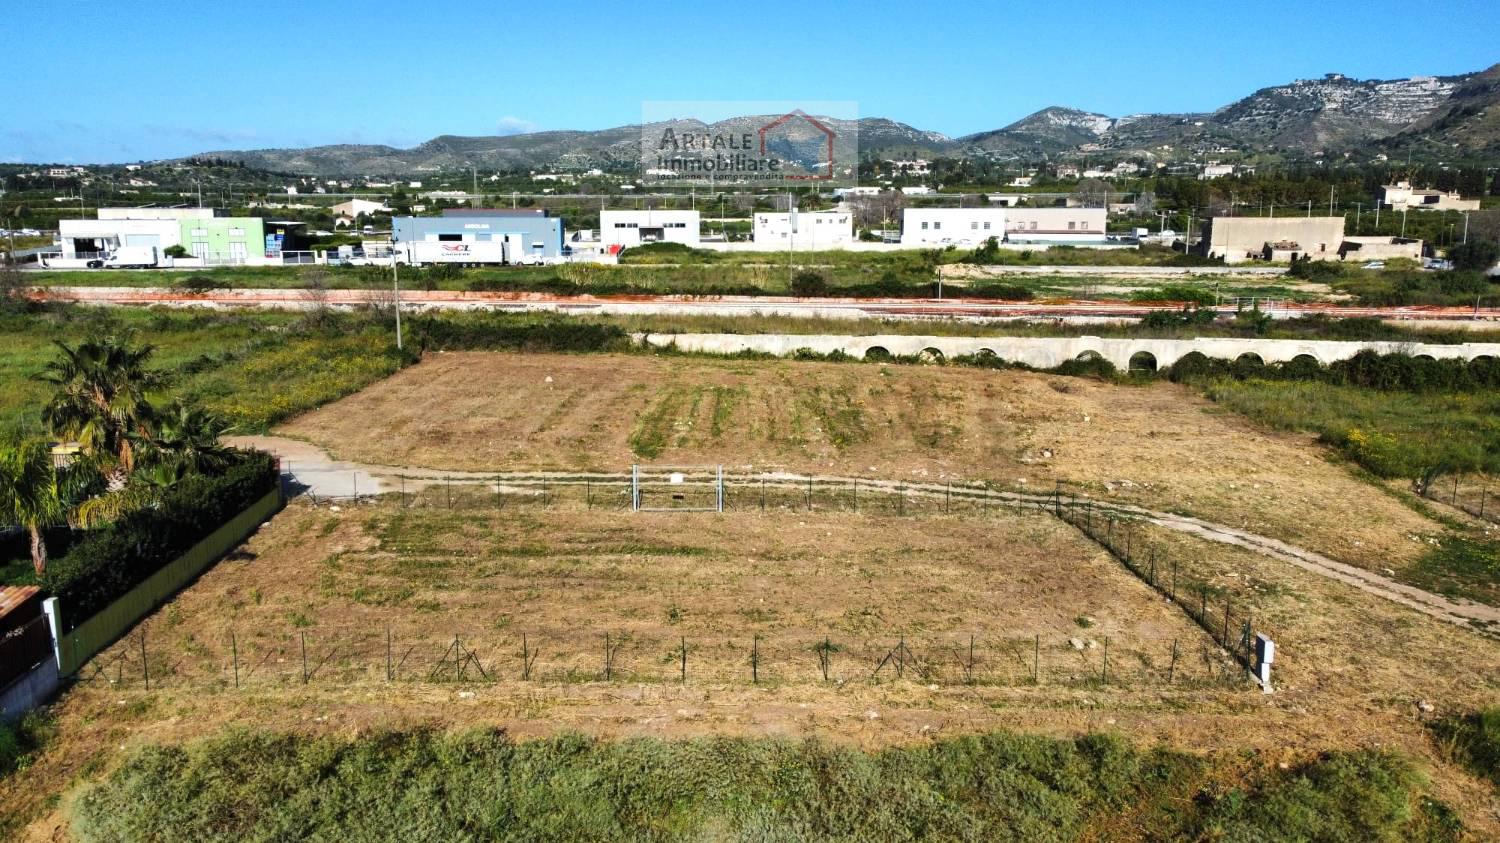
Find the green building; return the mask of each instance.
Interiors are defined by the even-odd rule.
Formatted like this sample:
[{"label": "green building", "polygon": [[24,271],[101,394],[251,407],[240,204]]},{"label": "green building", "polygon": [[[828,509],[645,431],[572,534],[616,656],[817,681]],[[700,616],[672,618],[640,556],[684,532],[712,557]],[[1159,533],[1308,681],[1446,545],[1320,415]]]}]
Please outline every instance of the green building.
[{"label": "green building", "polygon": [[204,258],[206,264],[230,264],[259,263],[264,259],[265,241],[263,221],[257,217],[199,217],[180,220],[181,244],[192,256]]}]

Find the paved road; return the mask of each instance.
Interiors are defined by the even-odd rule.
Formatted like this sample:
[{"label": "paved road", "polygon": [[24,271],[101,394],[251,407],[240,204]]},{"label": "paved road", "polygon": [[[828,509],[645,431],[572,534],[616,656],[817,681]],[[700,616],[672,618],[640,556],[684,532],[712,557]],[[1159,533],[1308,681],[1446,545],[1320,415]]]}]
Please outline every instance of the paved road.
[{"label": "paved road", "polygon": [[[493,293],[446,291],[403,291],[400,296],[405,309],[479,310],[624,315],[768,315],[834,318],[950,318],[976,320],[1056,318],[1076,321],[1138,319],[1155,310],[1179,310],[1183,303],[1068,300],[1014,302],[977,299],[873,299],[736,296],[558,296],[536,293]],[[351,309],[369,304],[371,293],[363,290],[331,289],[319,302],[297,289],[234,289],[205,294],[189,294],[163,287],[49,287],[32,289],[36,299],[110,305],[288,309],[308,309],[321,305]],[[1274,318],[1292,318],[1319,313],[1333,317],[1371,317],[1389,320],[1434,320],[1500,327],[1500,308],[1416,306],[1380,308],[1266,301],[1260,307]],[[1232,316],[1234,306],[1221,306],[1219,312]]]},{"label": "paved road", "polygon": [[[277,455],[296,486],[319,498],[345,498],[404,490],[409,492],[440,483],[487,484],[496,489],[535,490],[541,481],[553,484],[629,480],[629,474],[558,472],[467,472],[354,463],[334,460],[319,447],[299,440],[270,436],[229,437],[229,444],[257,448]],[[1103,514],[1116,513],[1140,518],[1157,526],[1220,543],[1245,548],[1473,631],[1475,623],[1500,624],[1500,608],[1467,600],[1444,597],[1276,539],[1200,519],[1107,501],[1092,501],[1094,509]],[[862,488],[902,488],[907,495],[960,495],[1006,502],[1048,503],[1049,496],[887,481],[819,475],[814,480],[847,485],[857,483]],[[799,488],[808,481],[805,475],[764,475],[773,484]]]}]

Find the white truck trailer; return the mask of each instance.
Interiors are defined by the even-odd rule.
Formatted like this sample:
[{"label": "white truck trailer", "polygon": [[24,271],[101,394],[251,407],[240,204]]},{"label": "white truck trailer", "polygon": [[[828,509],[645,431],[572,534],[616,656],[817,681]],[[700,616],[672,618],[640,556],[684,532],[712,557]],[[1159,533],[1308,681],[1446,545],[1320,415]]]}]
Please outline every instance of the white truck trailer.
[{"label": "white truck trailer", "polygon": [[429,264],[486,265],[518,264],[531,262],[522,234],[506,234],[500,239],[481,241],[452,241],[422,240],[393,244],[397,262],[418,266]]}]

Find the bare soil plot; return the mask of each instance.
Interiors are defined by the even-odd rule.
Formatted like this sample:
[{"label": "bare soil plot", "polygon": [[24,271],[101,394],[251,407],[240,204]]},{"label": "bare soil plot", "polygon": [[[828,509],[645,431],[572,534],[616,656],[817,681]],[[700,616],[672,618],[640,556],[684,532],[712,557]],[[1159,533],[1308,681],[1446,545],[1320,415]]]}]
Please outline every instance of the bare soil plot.
[{"label": "bare soil plot", "polygon": [[[727,685],[796,685],[823,682],[818,644],[827,641],[828,677],[836,683],[901,676],[939,684],[1032,685],[1088,687],[1105,681],[1166,685],[1169,668],[1177,683],[1202,683],[1225,669],[1196,628],[1075,531],[1047,516],[996,509],[987,518],[931,517],[918,519],[778,512],[724,515],[476,508],[408,509],[391,499],[339,510],[298,505],[277,518],[239,557],[224,561],[160,612],[147,627],[148,664],[157,687],[233,685],[233,652],[237,649],[241,687],[342,683],[457,679],[457,669],[474,679],[530,677],[543,684],[615,681],[681,683],[685,642],[689,681]],[[99,680],[142,674],[138,642],[124,641],[98,661]],[[1114,676],[1105,676],[1105,641],[1109,641]],[[532,664],[523,664],[523,633],[527,650],[540,653]],[[970,671],[969,636],[976,640]]]},{"label": "bare soil plot", "polygon": [[735,469],[842,473],[889,480],[983,480],[1047,491],[1059,480],[1096,495],[1187,513],[1305,546],[1343,561],[1375,568],[1401,568],[1422,552],[1421,536],[1440,527],[1329,461],[1329,453],[1305,436],[1264,431],[1171,383],[1127,388],[1083,379],[1004,371],[772,361],[726,361],[622,355],[579,356],[459,353],[430,355],[418,366],[285,425],[280,431],[321,444],[340,458],[382,464],[477,470],[532,468],[621,470],[633,462],[722,463]]}]

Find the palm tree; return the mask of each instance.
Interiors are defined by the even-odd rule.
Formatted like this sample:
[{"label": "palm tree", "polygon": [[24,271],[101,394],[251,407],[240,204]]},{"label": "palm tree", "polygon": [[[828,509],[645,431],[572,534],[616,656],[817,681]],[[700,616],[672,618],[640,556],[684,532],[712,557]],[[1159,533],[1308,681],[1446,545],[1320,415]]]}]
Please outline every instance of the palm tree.
[{"label": "palm tree", "polygon": [[136,469],[122,483],[116,484],[104,493],[86,498],[76,507],[75,519],[80,527],[91,528],[112,522],[132,511],[156,505],[175,483],[193,474],[215,474],[226,468],[232,461],[232,449],[221,444],[219,439],[230,427],[214,414],[178,399],[164,412],[156,415],[156,433],[149,438],[133,432],[130,436],[137,451]]},{"label": "palm tree", "polygon": [[59,340],[60,356],[48,364],[38,378],[57,387],[56,393],[43,411],[43,418],[57,435],[76,440],[86,452],[97,456],[110,455],[126,473],[135,468],[135,444],[131,439],[149,436],[153,413],[148,394],[166,384],[164,375],[145,366],[155,348],[150,345],[133,347],[125,340],[110,335],[89,338],[73,349]]},{"label": "palm tree", "polygon": [[29,531],[34,568],[38,577],[44,573],[48,561],[43,529],[64,522],[67,510],[49,449],[44,442],[33,441],[0,450],[0,523],[17,525]]},{"label": "palm tree", "polygon": [[161,464],[169,465],[176,480],[191,474],[215,474],[226,468],[231,461],[231,449],[221,444],[220,439],[230,427],[223,419],[200,407],[185,402],[178,398],[168,409],[157,416],[155,435],[149,440],[141,440],[140,445],[145,461],[154,466]]}]

